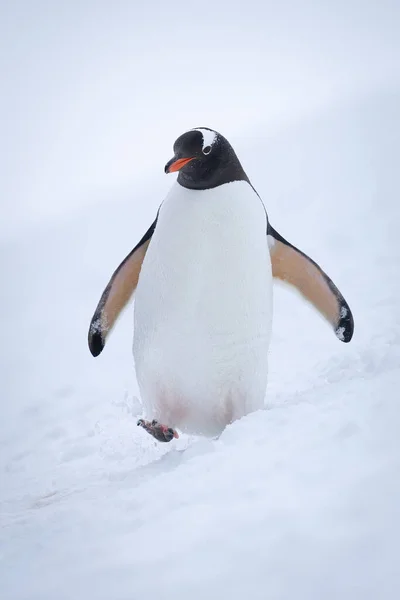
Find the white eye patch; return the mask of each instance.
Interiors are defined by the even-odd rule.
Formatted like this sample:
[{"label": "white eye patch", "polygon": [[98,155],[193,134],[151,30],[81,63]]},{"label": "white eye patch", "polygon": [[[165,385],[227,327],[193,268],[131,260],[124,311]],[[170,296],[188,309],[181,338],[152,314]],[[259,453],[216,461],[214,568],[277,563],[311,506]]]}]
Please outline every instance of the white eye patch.
[{"label": "white eye patch", "polygon": [[203,150],[204,154],[209,154],[211,151],[212,146],[215,141],[217,137],[217,133],[214,131],[206,129],[198,128],[200,129],[194,129],[194,131],[198,131],[202,134],[203,138],[203,142],[202,149]]}]

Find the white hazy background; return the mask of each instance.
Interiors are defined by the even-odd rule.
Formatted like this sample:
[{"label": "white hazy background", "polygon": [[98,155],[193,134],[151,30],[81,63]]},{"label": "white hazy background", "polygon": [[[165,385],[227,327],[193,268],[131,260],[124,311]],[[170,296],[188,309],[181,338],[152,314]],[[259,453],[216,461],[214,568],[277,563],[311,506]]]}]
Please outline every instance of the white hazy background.
[{"label": "white hazy background", "polygon": [[[160,3],[0,1],[0,197],[1,343],[0,458],[0,598],[7,600],[123,600],[243,598],[244,594],[256,600],[394,600],[400,597],[398,542],[400,535],[400,414],[399,225],[400,69],[400,4],[396,1]],[[90,318],[111,273],[147,229],[173,180],[163,172],[176,136],[197,125],[218,129],[230,140],[265,204],[274,228],[320,263],[348,299],[356,320],[355,339],[348,345],[341,344],[322,320],[294,294],[276,287],[267,408],[230,426],[216,442],[185,437],[164,447],[156,443],[134,424],[140,408],[132,358],[132,305],[124,314],[100,358],[93,360],[85,342]]]},{"label": "white hazy background", "polygon": [[1,108],[1,166],[0,197],[5,200],[5,216],[1,224],[3,235],[21,231],[22,227],[62,217],[102,198],[109,200],[125,189],[135,198],[135,182],[162,178],[162,168],[179,133],[202,124],[219,130],[234,140],[250,140],[306,114],[312,114],[351,95],[383,86],[390,86],[400,76],[399,35],[400,8],[398,1],[383,1],[225,2],[173,4],[168,2],[24,1],[1,2],[0,22]]}]

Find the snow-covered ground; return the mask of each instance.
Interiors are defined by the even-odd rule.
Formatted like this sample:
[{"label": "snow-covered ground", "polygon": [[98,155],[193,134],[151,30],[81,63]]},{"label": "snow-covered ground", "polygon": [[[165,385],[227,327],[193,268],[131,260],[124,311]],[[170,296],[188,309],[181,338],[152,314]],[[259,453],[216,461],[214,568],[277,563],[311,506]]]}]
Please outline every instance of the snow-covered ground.
[{"label": "snow-covered ground", "polygon": [[0,597],[5,600],[123,600],[252,598],[278,600],[394,600],[400,597],[399,539],[400,535],[400,392],[400,274],[398,154],[400,93],[387,89],[334,106],[272,134],[260,128],[231,140],[253,182],[266,203],[272,224],[280,233],[319,262],[343,292],[355,315],[355,335],[350,345],[341,344],[315,312],[291,292],[277,286],[266,410],[253,414],[227,428],[218,441],[182,437],[168,445],[159,445],[135,424],[139,408],[131,354],[132,306],[125,312],[102,355],[94,361],[87,348],[86,337],[89,320],[110,273],[151,223],[166,184],[162,178],[145,181],[126,198],[99,205],[62,223],[39,227],[1,246],[2,295],[1,330],[2,399],[0,409],[1,524],[0,535]]}]

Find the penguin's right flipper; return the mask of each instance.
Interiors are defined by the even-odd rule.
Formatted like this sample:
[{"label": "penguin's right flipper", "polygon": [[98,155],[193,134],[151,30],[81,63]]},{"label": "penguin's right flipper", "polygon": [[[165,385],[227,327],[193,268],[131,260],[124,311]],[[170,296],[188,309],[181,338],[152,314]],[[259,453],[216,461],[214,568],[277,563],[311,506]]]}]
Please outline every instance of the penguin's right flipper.
[{"label": "penguin's right flipper", "polygon": [[93,356],[98,356],[102,351],[105,345],[107,335],[111,330],[122,311],[136,289],[142,264],[150,241],[156,226],[158,215],[157,217],[146,233],[134,248],[116,269],[102,295],[91,321],[88,334],[88,343],[90,351]]},{"label": "penguin's right flipper", "polygon": [[295,287],[320,313],[331,324],[338,339],[344,342],[348,342],[352,339],[354,328],[353,316],[349,306],[337,287],[317,263],[287,241],[268,223],[268,228],[267,232],[270,249],[273,276]]}]

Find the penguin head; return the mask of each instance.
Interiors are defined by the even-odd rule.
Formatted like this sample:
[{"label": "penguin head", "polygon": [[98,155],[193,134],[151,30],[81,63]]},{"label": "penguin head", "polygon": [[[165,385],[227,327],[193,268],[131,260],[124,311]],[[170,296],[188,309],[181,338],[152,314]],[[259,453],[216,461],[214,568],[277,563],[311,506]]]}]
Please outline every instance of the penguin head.
[{"label": "penguin head", "polygon": [[208,128],[197,128],[184,133],[175,142],[173,147],[174,157],[165,165],[165,173],[178,172],[178,183],[185,187],[193,189],[209,189],[231,181],[244,180],[249,181],[233,149],[227,140],[220,133]]}]

